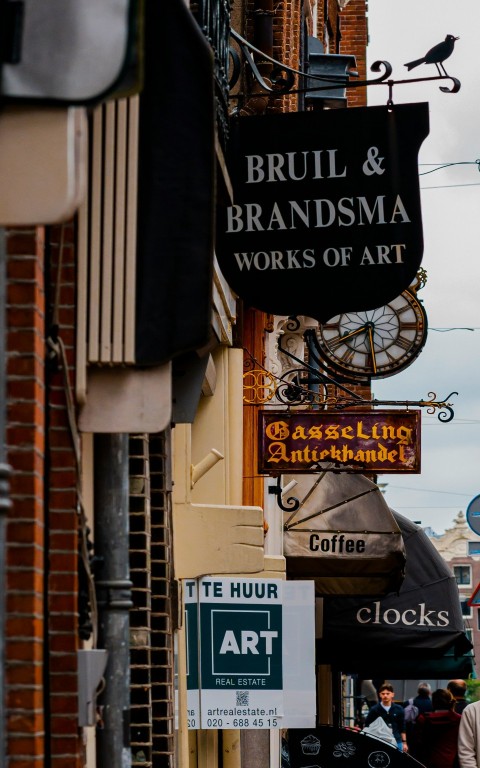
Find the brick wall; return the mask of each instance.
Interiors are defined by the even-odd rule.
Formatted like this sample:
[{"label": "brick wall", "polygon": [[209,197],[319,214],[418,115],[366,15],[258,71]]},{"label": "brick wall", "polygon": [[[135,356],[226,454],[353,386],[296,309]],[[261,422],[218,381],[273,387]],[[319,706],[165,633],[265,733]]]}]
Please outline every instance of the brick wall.
[{"label": "brick wall", "polygon": [[11,488],[12,507],[8,514],[7,537],[6,701],[7,715],[7,749],[11,768],[36,768],[44,765],[45,737],[43,686],[44,658],[44,538],[45,396],[44,343],[45,317],[45,295],[43,275],[43,229],[24,231],[9,231],[7,239],[7,378],[7,458],[12,467]]},{"label": "brick wall", "polygon": [[[51,768],[75,768],[83,764],[80,758],[78,737],[76,652],[78,647],[78,561],[77,470],[72,438],[69,428],[64,374],[61,366],[56,360],[53,366],[49,366],[48,385],[48,447],[49,455],[48,478],[48,539],[49,569],[47,577],[48,599],[48,629]],[[75,269],[74,228],[72,223],[49,229],[49,318],[58,322],[58,334],[64,344],[71,386],[74,387],[75,333]],[[61,291],[55,292],[59,283]]]},{"label": "brick wall", "polygon": [[[351,0],[341,13],[340,19],[341,39],[339,53],[356,55],[357,70],[359,74],[359,80],[367,80],[366,57],[366,48],[368,40],[368,30],[366,14],[368,5],[367,0]],[[362,87],[347,90],[348,102],[348,107],[367,106],[367,89]]]},{"label": "brick wall", "polygon": [[[62,371],[46,364],[46,340],[50,311],[46,296],[55,297],[60,229],[49,230],[49,241],[46,248],[44,228],[9,230],[7,240],[7,455],[12,468],[11,489],[12,507],[8,515],[7,536],[6,699],[8,768],[79,768],[83,763],[77,723],[76,673],[77,625],[77,551],[76,468],[68,426]],[[74,271],[72,239],[72,226],[65,228],[66,236],[61,281],[59,322],[70,365],[73,365]]]}]

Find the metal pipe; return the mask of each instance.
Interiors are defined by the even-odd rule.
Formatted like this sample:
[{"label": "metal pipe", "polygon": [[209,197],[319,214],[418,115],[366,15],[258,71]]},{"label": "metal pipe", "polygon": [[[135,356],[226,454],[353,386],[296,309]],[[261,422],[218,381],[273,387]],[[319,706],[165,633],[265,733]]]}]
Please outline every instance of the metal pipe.
[{"label": "metal pipe", "polygon": [[131,593],[132,584],[129,578],[129,491],[128,434],[103,434],[95,436],[94,448],[95,452],[95,554],[99,564],[96,578],[98,613],[99,645],[108,651],[108,660],[105,675],[105,688],[98,700],[100,709],[100,723],[97,729],[97,765],[119,768],[131,768],[130,732],[130,674],[129,645],[129,610],[132,606]]},{"label": "metal pipe", "polygon": [[[273,17],[274,15],[273,0],[256,0],[253,12],[253,45],[268,56],[273,57]],[[269,97],[261,87],[256,79],[252,88],[252,94],[246,103],[241,108],[239,113],[243,116],[248,116],[256,114],[264,114],[268,105]],[[271,85],[270,76],[272,65],[267,59],[257,61],[257,67],[262,77],[268,85]]]},{"label": "metal pipe", "polygon": [[204,475],[220,461],[224,459],[224,457],[216,448],[212,448],[201,461],[196,464],[191,466],[191,488],[193,488],[200,478]]}]

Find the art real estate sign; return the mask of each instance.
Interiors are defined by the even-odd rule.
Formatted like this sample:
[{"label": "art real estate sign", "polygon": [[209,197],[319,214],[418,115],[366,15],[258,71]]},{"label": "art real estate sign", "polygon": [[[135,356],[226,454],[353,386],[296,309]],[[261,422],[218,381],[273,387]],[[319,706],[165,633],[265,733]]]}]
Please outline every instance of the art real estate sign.
[{"label": "art real estate sign", "polygon": [[[213,577],[184,581],[185,597],[188,667],[187,684],[188,726],[193,729],[257,729],[280,728],[315,720],[314,582],[292,584],[274,579],[222,578]],[[198,624],[192,621],[192,610],[197,596]],[[197,656],[198,666],[190,664],[191,654]],[[198,669],[198,676],[191,675],[192,668]],[[301,627],[301,637],[296,634]]]},{"label": "art real estate sign", "polygon": [[260,411],[259,416],[259,472],[268,474],[310,472],[321,469],[342,470],[350,472],[407,473],[420,473],[420,411],[393,411],[348,412],[328,411],[294,411]]},{"label": "art real estate sign", "polygon": [[378,307],[394,298],[410,285],[424,256],[418,173],[418,151],[429,130],[428,103],[417,103],[392,106],[267,115],[232,120],[228,157],[228,166],[234,192],[234,203],[219,210],[216,251],[221,270],[232,288],[250,305],[270,313],[283,315],[304,314],[323,322],[342,311],[359,311]]}]

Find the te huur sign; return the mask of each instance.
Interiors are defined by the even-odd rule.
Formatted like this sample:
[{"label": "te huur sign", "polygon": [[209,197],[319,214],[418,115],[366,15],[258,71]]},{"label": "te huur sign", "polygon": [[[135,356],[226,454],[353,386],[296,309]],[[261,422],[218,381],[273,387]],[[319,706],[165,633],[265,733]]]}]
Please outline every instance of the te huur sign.
[{"label": "te huur sign", "polygon": [[315,597],[313,581],[287,581],[265,578],[252,579],[207,576],[197,580],[185,580],[183,584],[187,654],[187,723],[189,729],[260,729],[309,727],[315,724],[316,693],[315,688]]},{"label": "te huur sign", "polygon": [[359,311],[377,308],[399,295],[414,279],[424,255],[418,169],[418,151],[429,130],[428,104],[418,103],[339,110],[267,115],[232,119],[228,152],[228,168],[233,187],[234,203],[218,209],[216,251],[220,267],[231,288],[251,306],[272,314],[309,316],[323,322],[344,311]]},{"label": "te huur sign", "polygon": [[259,472],[269,474],[310,472],[327,469],[335,471],[389,473],[420,473],[420,411],[377,411],[340,413],[333,411],[310,412],[264,411],[259,412]]}]

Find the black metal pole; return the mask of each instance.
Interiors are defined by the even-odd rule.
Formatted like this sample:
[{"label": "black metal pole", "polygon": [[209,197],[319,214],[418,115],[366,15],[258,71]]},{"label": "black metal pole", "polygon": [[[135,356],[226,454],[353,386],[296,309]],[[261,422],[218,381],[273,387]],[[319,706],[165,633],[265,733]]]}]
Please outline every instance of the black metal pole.
[{"label": "black metal pole", "polygon": [[95,463],[95,554],[98,561],[96,572],[99,635],[98,644],[107,650],[108,658],[105,676],[105,688],[99,699],[101,721],[97,729],[97,760],[99,765],[114,768],[131,768],[130,732],[129,613],[131,606],[131,583],[129,579],[129,527],[128,520],[129,502],[128,434],[103,434],[95,436],[94,452]]}]

